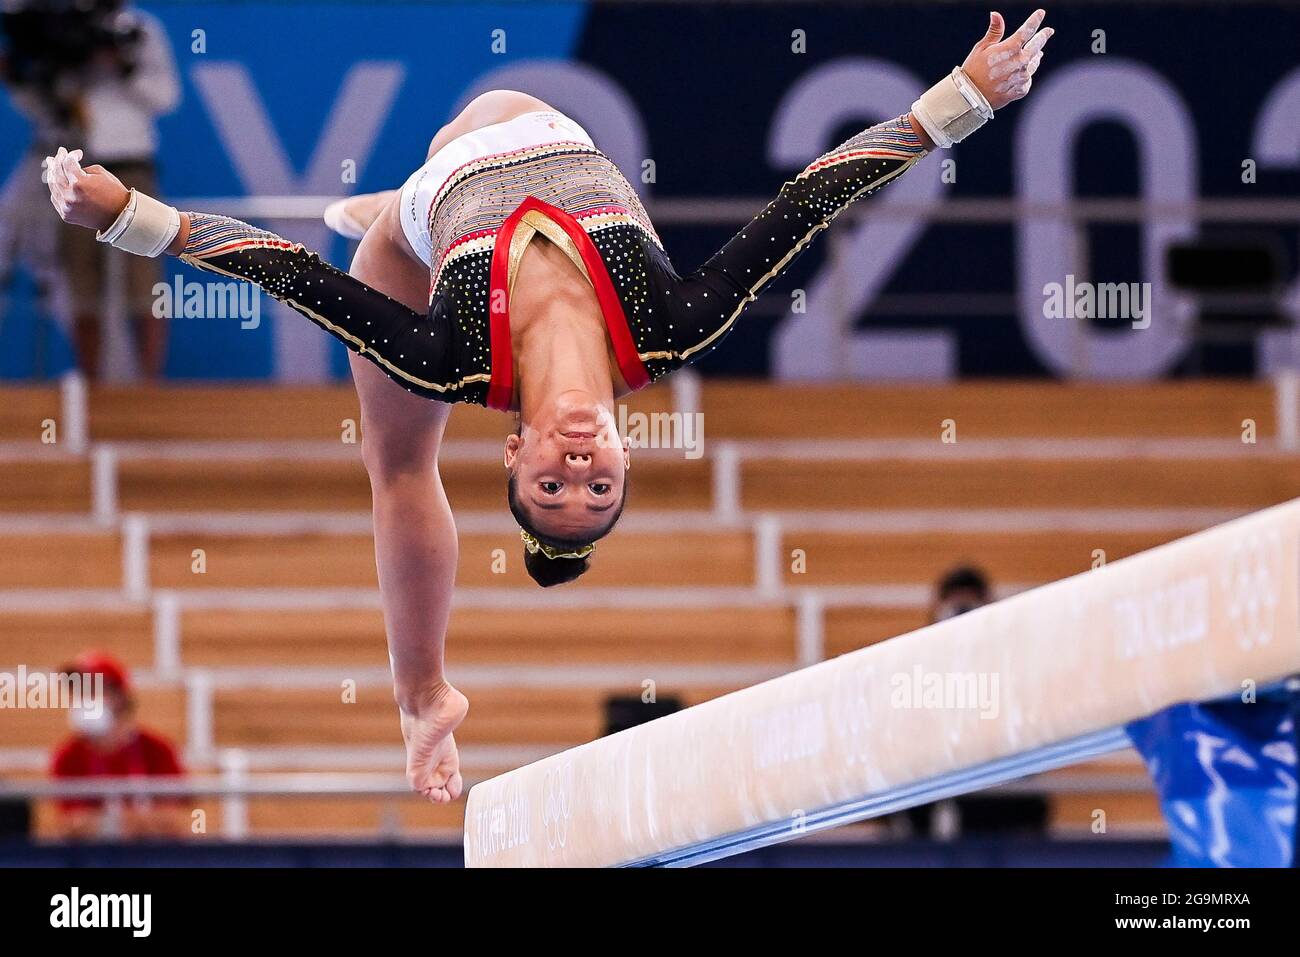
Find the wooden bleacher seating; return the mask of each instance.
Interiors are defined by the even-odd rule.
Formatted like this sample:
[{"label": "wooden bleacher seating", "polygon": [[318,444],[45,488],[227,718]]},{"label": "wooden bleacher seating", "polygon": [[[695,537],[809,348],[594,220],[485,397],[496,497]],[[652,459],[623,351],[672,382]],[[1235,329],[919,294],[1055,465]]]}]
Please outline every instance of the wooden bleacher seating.
[{"label": "wooden bleacher seating", "polygon": [[[568,609],[513,611],[508,609],[464,608],[454,614],[447,639],[457,665],[575,665],[644,664],[650,669],[645,677],[654,679],[653,666],[695,664],[792,666],[795,661],[794,614],[788,607],[733,607],[698,609],[648,606],[628,609]],[[206,667],[293,666],[296,662],[322,666],[383,667],[387,663],[381,614],[376,610],[313,610],[308,608],[280,610],[192,609],[182,615],[183,655],[186,663]],[[522,614],[531,622],[526,630],[518,626]]]},{"label": "wooden bleacher seating", "polygon": [[1001,531],[955,532],[818,532],[787,531],[783,539],[783,555],[801,548],[807,557],[797,572],[787,566],[786,582],[793,585],[908,584],[935,582],[952,567],[965,563],[980,566],[994,582],[1030,584],[1052,581],[1090,570],[1099,559],[1108,563],[1196,531],[1190,527],[1156,532]]},{"label": "wooden bleacher seating", "polygon": [[756,510],[980,509],[1125,508],[1223,508],[1255,510],[1300,496],[1300,458],[1169,458],[1107,460],[1103,458],[1034,460],[1024,459],[880,460],[859,462],[765,459],[743,464],[743,506]]},{"label": "wooden bleacher seating", "polygon": [[0,461],[0,513],[86,513],[91,507],[90,464],[84,460],[56,458],[53,451],[48,461]]},{"label": "wooden bleacher seating", "polygon": [[0,442],[36,442],[40,441],[44,420],[58,420],[61,416],[61,406],[60,393],[58,387],[6,385],[0,393]]},{"label": "wooden bleacher seating", "polygon": [[94,645],[109,649],[131,667],[149,667],[153,660],[153,626],[151,610],[147,607],[125,607],[66,609],[55,599],[43,606],[25,607],[20,610],[0,608],[0,670],[12,671],[22,663],[30,669],[56,667],[70,660],[82,649]]},{"label": "wooden bleacher seating", "polygon": [[1206,380],[1193,382],[1125,384],[976,381],[941,385],[878,384],[866,385],[775,384],[757,381],[706,383],[702,390],[707,432],[712,438],[783,439],[816,438],[937,438],[943,419],[955,420],[962,439],[1024,437],[1034,438],[1163,437],[1201,438],[1239,435],[1243,418],[1253,418],[1262,437],[1275,434],[1274,389],[1268,382]]},{"label": "wooden bleacher seating", "polygon": [[[868,530],[813,521],[827,512],[1078,510],[1254,509],[1300,495],[1300,457],[1267,446],[1277,427],[1272,385],[1222,381],[1137,385],[975,382],[941,386],[803,385],[704,381],[700,390],[706,457],[697,460],[635,452],[627,511],[708,513],[715,493],[710,450],[726,440],[933,440],[933,455],[852,460],[800,456],[747,458],[740,467],[741,508],[782,513],[780,577],[788,587],[911,586],[921,593],[955,563],[978,563],[1000,584],[1028,585],[1086,571],[1101,548],[1110,562],[1197,529],[1194,523],[1096,532],[1013,528]],[[360,421],[350,387],[198,386],[161,388],[106,386],[89,390],[92,443],[153,443],[125,450],[117,465],[118,508],[151,516],[225,517],[220,530],[153,529],[148,542],[149,586],[183,593],[374,589],[373,542],[363,528],[371,497],[359,450],[340,441],[345,420]],[[644,679],[657,680],[653,666],[784,670],[799,661],[797,612],[788,604],[723,600],[708,609],[674,607],[674,588],[750,589],[757,584],[757,537],[745,523],[690,524],[672,532],[627,527],[600,544],[593,570],[572,594],[635,586],[663,590],[663,600],[630,607],[460,607],[453,617],[448,645],[455,665],[502,670],[502,683],[471,688],[471,719],[457,736],[464,747],[567,747],[601,733],[601,702],[609,691],[638,694],[639,688],[564,682],[566,670],[646,666]],[[273,676],[310,669],[323,679],[309,687],[216,686],[212,727],[220,749],[317,748],[320,770],[362,770],[331,759],[331,747],[401,748],[394,706],[386,689],[363,682],[356,704],[344,704],[332,678],[385,667],[382,618],[374,606],[323,608],[289,603],[277,608],[185,607],[180,619],[182,667]],[[62,417],[59,389],[42,386],[0,392],[0,439],[23,452],[0,460],[0,592],[119,590],[124,586],[123,529],[91,522],[92,472],[89,457],[39,443],[42,420]],[[154,661],[155,617],[147,601],[32,602],[0,609],[0,668],[55,666],[86,646],[106,647],[146,674]],[[461,825],[462,804],[436,809],[412,798],[250,798],[249,823],[255,835],[371,834],[397,824],[404,833],[455,832]],[[925,625],[923,603],[849,600],[823,610],[824,654],[838,655]],[[527,590],[517,535],[503,522],[501,531],[461,529],[459,582],[462,588]],[[1063,830],[1085,832],[1101,807],[1113,832],[1159,825],[1152,794],[1102,790],[1053,796],[1053,822]],[[971,442],[1004,440],[1161,439],[1201,442],[1195,450],[1127,456],[964,455]],[[503,514],[505,475],[495,454],[444,461],[440,470],[457,513]],[[145,721],[182,741],[187,736],[185,686],[165,680],[141,691]],[[6,712],[0,748],[44,748],[64,732],[62,712]],[[457,407],[446,439],[498,444],[513,421],[480,409]],[[341,513],[362,517],[349,529],[274,530],[258,526],[257,516]],[[662,384],[631,398],[634,411],[669,411],[674,394]],[[163,455],[177,443],[247,443],[231,453]],[[511,684],[509,668],[556,669],[550,685]],[[695,703],[729,687],[660,688]],[[304,459],[267,455],[255,444],[295,446]],[[1239,444],[1245,419],[1255,422],[1260,448]],[[938,441],[945,419],[957,421],[957,447]],[[222,802],[208,800],[211,833],[220,831]],[[205,550],[205,574],[192,572],[193,549]],[[1089,773],[1110,759],[1054,773]],[[804,553],[798,572],[784,558],[797,548]],[[505,769],[478,764],[467,771],[485,776]],[[37,818],[46,834],[50,811],[43,803]],[[365,770],[400,772],[386,762]]]},{"label": "wooden bleacher seating", "polygon": [[107,531],[77,531],[55,530],[40,532],[0,533],[0,587],[12,589],[67,588],[122,588],[121,535],[115,529]]},{"label": "wooden bleacher seating", "polygon": [[[388,688],[359,688],[355,703],[344,703],[342,687],[218,690],[215,695],[215,735],[217,746],[324,746],[356,747],[400,744],[395,706]],[[457,732],[457,742],[463,747],[482,745],[538,745],[561,749],[598,737],[603,731],[602,703],[610,691],[589,687],[504,687],[476,688],[472,700],[475,722],[466,722]],[[697,703],[735,688],[663,688],[658,694],[678,693],[687,703]],[[641,693],[639,686],[611,689],[621,693]]]}]

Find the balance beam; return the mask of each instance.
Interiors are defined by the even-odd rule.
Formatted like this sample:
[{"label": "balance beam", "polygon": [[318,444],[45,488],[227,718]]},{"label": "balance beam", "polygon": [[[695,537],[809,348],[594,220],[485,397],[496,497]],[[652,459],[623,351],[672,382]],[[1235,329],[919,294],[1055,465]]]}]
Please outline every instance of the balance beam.
[{"label": "balance beam", "polygon": [[1277,682],[1300,669],[1300,503],[1297,499],[843,656],[780,677],[544,759],[476,785],[467,798],[464,845],[466,866],[600,866],[697,863],[1075,762],[1127,745],[1124,725],[1180,702],[1210,699]]}]

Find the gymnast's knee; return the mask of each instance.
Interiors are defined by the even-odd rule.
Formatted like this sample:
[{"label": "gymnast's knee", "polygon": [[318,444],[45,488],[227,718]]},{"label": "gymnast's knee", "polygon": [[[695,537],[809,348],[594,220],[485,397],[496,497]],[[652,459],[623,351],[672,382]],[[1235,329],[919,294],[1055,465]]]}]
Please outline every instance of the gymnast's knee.
[{"label": "gymnast's knee", "polygon": [[412,477],[426,477],[436,473],[437,443],[413,437],[409,434],[387,434],[381,429],[377,434],[367,429],[362,438],[362,460],[373,486],[384,486]]},{"label": "gymnast's knee", "polygon": [[476,118],[480,118],[492,122],[493,118],[508,115],[517,115],[524,112],[552,109],[549,105],[537,97],[521,91],[506,89],[495,89],[483,93],[474,98],[465,108],[464,113]]}]

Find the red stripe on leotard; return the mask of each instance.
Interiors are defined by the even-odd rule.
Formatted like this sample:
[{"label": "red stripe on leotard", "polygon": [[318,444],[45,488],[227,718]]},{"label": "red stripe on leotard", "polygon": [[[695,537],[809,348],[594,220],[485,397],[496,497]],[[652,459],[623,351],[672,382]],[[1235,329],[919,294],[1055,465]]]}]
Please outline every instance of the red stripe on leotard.
[{"label": "red stripe on leotard", "polygon": [[491,374],[486,403],[489,408],[508,410],[513,397],[514,375],[509,323],[508,265],[510,243],[517,225],[526,213],[535,209],[560,226],[577,246],[597,296],[619,369],[629,388],[636,390],[649,384],[650,376],[639,356],[619,297],[602,258],[588,235],[574,217],[559,208],[529,195],[503,223],[496,240],[491,263],[489,295]]}]

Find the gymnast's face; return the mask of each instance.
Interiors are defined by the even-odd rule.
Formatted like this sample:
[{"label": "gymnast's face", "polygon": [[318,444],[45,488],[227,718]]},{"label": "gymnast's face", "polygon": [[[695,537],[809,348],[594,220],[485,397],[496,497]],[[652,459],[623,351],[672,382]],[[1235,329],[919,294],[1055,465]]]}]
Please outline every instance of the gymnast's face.
[{"label": "gymnast's face", "polygon": [[591,541],[608,530],[610,520],[622,500],[629,459],[628,443],[619,436],[614,417],[610,410],[582,392],[564,392],[535,412],[532,421],[521,425],[520,433],[506,438],[504,464],[514,474],[518,502],[539,534],[561,539]]}]

